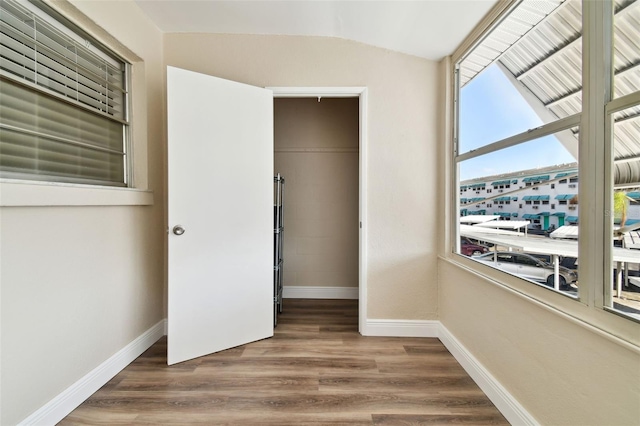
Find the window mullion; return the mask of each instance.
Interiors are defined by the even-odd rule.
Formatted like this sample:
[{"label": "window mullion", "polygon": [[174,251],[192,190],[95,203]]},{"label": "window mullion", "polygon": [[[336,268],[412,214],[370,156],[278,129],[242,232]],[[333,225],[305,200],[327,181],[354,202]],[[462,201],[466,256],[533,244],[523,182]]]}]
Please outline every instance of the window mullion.
[{"label": "window mullion", "polygon": [[456,161],[459,162],[467,160],[527,142],[565,130],[570,129],[579,125],[581,120],[581,112],[568,117],[554,121],[515,135],[478,148],[456,156]]},{"label": "window mullion", "polygon": [[581,279],[581,300],[591,306],[603,307],[604,303],[604,293],[603,284],[609,282],[610,268],[612,257],[611,237],[612,229],[611,205],[613,181],[611,168],[612,148],[610,143],[605,143],[606,139],[605,107],[611,96],[611,53],[613,5],[611,0],[583,1],[583,113],[580,137],[579,166],[581,183],[579,189],[580,207],[579,238],[579,275]]}]

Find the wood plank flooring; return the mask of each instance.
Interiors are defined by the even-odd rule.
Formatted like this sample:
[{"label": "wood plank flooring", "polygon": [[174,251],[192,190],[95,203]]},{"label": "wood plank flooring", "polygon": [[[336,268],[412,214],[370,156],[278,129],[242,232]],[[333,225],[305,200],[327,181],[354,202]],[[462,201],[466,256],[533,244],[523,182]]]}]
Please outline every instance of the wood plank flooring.
[{"label": "wood plank flooring", "polygon": [[508,423],[442,344],[437,339],[410,338],[363,337],[357,333],[357,300],[318,300],[286,299],[274,337],[172,366],[166,366],[166,337],[160,340],[62,421],[59,425],[110,424],[143,424],[180,425],[196,423],[214,425],[436,425],[442,424],[504,425]]}]

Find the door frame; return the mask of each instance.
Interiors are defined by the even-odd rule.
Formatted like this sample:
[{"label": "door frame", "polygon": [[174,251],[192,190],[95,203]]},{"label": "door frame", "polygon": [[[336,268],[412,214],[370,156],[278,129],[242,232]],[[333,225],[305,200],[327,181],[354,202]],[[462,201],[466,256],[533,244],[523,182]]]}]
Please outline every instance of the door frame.
[{"label": "door frame", "polygon": [[355,97],[359,98],[359,220],[360,224],[359,237],[359,286],[358,290],[359,300],[359,333],[366,336],[367,306],[367,258],[366,254],[367,242],[367,145],[368,138],[367,129],[367,87],[266,87],[266,89],[272,90],[274,98],[319,98],[325,97],[336,98],[350,98]]}]

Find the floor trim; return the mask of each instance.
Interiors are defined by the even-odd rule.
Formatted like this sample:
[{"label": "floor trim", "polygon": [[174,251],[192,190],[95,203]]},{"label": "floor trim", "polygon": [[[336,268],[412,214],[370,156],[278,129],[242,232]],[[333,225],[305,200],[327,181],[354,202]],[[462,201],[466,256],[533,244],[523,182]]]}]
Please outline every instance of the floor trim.
[{"label": "floor trim", "polygon": [[[446,327],[436,320],[366,320],[364,336],[415,337],[425,337],[438,338],[509,422],[515,425],[539,425],[536,421],[475,357],[464,347]],[[56,424],[76,408],[102,386],[134,360],[166,333],[167,319],[159,322],[89,373],[21,422],[20,425]],[[356,294],[352,299],[357,299],[357,288],[319,287],[285,287],[285,298],[346,298],[339,291],[349,290]],[[290,288],[290,294],[286,295],[286,288]],[[339,289],[338,293],[327,289]],[[297,293],[300,288],[305,289]],[[340,293],[342,297],[335,297]]]},{"label": "floor trim", "polygon": [[439,321],[433,320],[367,320],[365,324],[364,336],[408,337],[426,337],[437,338],[439,330]]},{"label": "floor trim", "polygon": [[314,286],[283,286],[283,298],[302,299],[359,299],[359,287],[336,287]]},{"label": "floor trim", "polygon": [[509,422],[514,425],[537,425],[539,424],[535,419],[497,380],[455,337],[445,326],[439,323],[439,332],[438,337],[453,356]]},{"label": "floor trim", "polygon": [[18,425],[33,425],[56,424],[64,418],[101,387],[139,356],[165,334],[164,332],[166,320],[161,320],[119,351],[61,393],[21,422]]}]

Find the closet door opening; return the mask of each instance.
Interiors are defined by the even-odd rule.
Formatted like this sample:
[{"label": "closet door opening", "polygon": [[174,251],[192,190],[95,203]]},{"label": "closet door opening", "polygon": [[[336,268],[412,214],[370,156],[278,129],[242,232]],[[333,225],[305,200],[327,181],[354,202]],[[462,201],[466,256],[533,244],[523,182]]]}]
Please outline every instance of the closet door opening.
[{"label": "closet door opening", "polygon": [[336,306],[340,304],[339,299],[358,299],[360,275],[360,135],[360,97],[275,97],[274,102],[274,172],[283,176],[286,181],[284,249],[283,279],[284,283],[284,310],[286,314],[286,299],[333,299]]}]

